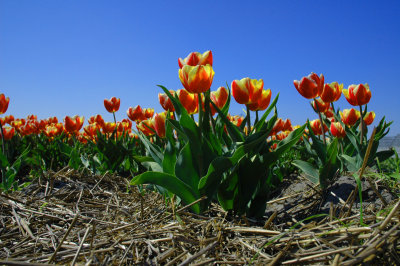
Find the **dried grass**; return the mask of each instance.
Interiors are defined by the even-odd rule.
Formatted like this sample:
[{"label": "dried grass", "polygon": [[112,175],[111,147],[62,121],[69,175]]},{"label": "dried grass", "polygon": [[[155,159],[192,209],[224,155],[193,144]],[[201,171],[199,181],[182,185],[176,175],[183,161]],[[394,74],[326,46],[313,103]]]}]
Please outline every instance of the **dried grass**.
[{"label": "dried grass", "polygon": [[[284,213],[286,218],[288,214],[292,217],[291,221],[282,222],[278,218],[281,214],[276,212],[262,222],[242,217],[236,217],[224,211],[217,205],[212,205],[209,211],[202,215],[196,215],[189,212],[188,206],[178,209],[168,203],[157,193],[148,192],[142,193],[135,187],[127,192],[127,179],[112,175],[96,176],[84,174],[65,168],[58,172],[50,174],[47,180],[38,182],[21,191],[10,194],[0,194],[0,264],[5,265],[43,265],[47,264],[118,265],[130,265],[134,264],[149,265],[237,265],[250,264],[261,265],[312,264],[351,265],[369,262],[392,265],[400,264],[400,247],[398,241],[400,234],[400,201],[390,203],[387,213],[377,215],[373,210],[366,211],[364,218],[365,226],[359,226],[359,213],[351,208],[351,199],[343,200],[336,206],[331,205],[331,214],[301,221],[297,213],[313,215],[319,197],[313,189],[304,194],[304,200]],[[294,195],[286,195],[286,198],[276,199],[272,202],[283,202]]]}]

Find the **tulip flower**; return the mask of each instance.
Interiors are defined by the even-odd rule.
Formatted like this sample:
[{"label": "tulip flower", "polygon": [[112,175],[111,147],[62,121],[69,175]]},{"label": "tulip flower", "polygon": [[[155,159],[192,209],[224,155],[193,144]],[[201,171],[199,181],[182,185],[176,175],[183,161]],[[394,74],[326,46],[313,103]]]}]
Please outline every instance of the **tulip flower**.
[{"label": "tulip flower", "polygon": [[151,119],[144,120],[139,123],[136,125],[137,129],[147,136],[151,136],[154,135],[154,131],[155,131],[152,120],[154,118],[149,118]]},{"label": "tulip flower", "polygon": [[277,119],[269,135],[271,135],[269,136],[275,135],[279,132],[283,130],[285,126],[285,121],[281,118],[277,118]]},{"label": "tulip flower", "polygon": [[269,105],[271,97],[271,90],[269,89],[267,90],[262,90],[261,97],[256,101],[258,102],[254,103],[248,105],[250,110],[255,111],[262,111],[266,109]]},{"label": "tulip flower", "polygon": [[232,116],[228,114],[227,117],[230,121],[231,122],[238,127],[240,127],[244,119],[244,117],[242,116],[237,115],[233,116]]},{"label": "tulip flower", "polygon": [[34,115],[32,114],[27,116],[27,120],[37,120],[37,115]]},{"label": "tulip flower", "polygon": [[344,109],[343,112],[340,112],[341,119],[344,124],[348,126],[353,126],[361,116],[360,112],[353,108],[349,109]]},{"label": "tulip flower", "polygon": [[[94,122],[84,127],[84,131],[91,139],[95,139],[97,136],[97,134],[104,125],[102,126],[96,122]],[[103,122],[104,124],[104,121]]]},{"label": "tulip flower", "polygon": [[156,113],[152,121],[152,123],[157,135],[161,138],[164,138],[166,133],[165,125],[166,121],[166,112],[162,112],[164,113]]},{"label": "tulip flower", "polygon": [[343,93],[345,97],[350,104],[354,106],[359,106],[367,104],[370,100],[371,96],[371,92],[369,88],[369,86],[366,82],[366,84],[350,85],[347,90],[343,88]]},{"label": "tulip flower", "polygon": [[113,133],[116,128],[116,123],[114,122],[105,122],[103,127],[102,128],[104,134],[108,134]]},{"label": "tulip flower", "polygon": [[[171,100],[167,95],[168,94],[160,93],[158,95],[159,101],[164,110],[171,112],[174,112],[175,110]],[[169,90],[169,92],[173,95],[176,93],[172,90]]]},{"label": "tulip flower", "polygon": [[[322,126],[321,128],[321,123],[320,119],[316,119],[311,121],[310,120],[310,125],[312,130],[315,135],[322,135],[323,133]],[[324,128],[324,132],[328,130],[327,126],[324,124],[323,123]]]},{"label": "tulip flower", "polygon": [[[0,131],[0,134],[5,141],[12,139],[12,137],[13,137],[15,133],[15,129],[12,127],[3,127],[2,132],[2,133]],[[4,135],[2,135],[3,132]]]},{"label": "tulip flower", "polygon": [[185,108],[189,115],[194,114],[198,112],[198,95],[196,94],[189,93],[185,90],[183,89],[179,89],[181,90],[177,90],[176,95],[178,96],[179,100],[184,108]]},{"label": "tulip flower", "polygon": [[210,89],[213,79],[215,73],[214,72],[212,67],[209,63],[208,65],[195,65],[197,66],[184,65],[179,71],[179,77],[184,87],[188,92],[193,93],[202,93],[207,91]]},{"label": "tulip flower", "polygon": [[104,105],[107,111],[111,113],[117,112],[119,110],[120,104],[120,98],[113,97],[109,100],[107,99],[104,99]]},{"label": "tulip flower", "polygon": [[[210,94],[210,98],[213,103],[220,109],[222,109],[225,105],[228,99],[229,94],[228,90],[224,87],[220,87],[216,90],[218,91],[212,91]],[[211,113],[213,116],[216,112],[216,111],[213,105],[211,103],[210,105]]]},{"label": "tulip flower", "polygon": [[331,118],[334,117],[334,112],[332,107],[330,105],[329,107],[324,113],[327,118]]},{"label": "tulip flower", "polygon": [[346,136],[346,133],[340,122],[332,122],[330,126],[330,130],[333,136],[335,137],[342,138]]},{"label": "tulip flower", "polygon": [[137,106],[133,108],[131,107],[127,110],[127,114],[129,118],[130,119],[135,122],[138,123],[146,119],[145,115],[140,105],[137,105]]},{"label": "tulip flower", "polygon": [[318,97],[322,93],[324,85],[324,77],[321,73],[319,77],[318,75],[314,73],[311,73],[308,77],[303,77],[300,81],[296,80],[294,80],[294,85],[298,92],[304,97],[308,99],[312,99]]},{"label": "tulip flower", "polygon": [[369,125],[372,124],[375,118],[375,112],[371,111],[369,112],[367,112],[363,118],[365,125]]},{"label": "tulip flower", "polygon": [[329,109],[330,105],[330,103],[329,102],[325,102],[320,98],[319,98],[312,101],[312,105],[315,111],[316,110],[318,112],[324,113]]},{"label": "tulip flower", "polygon": [[100,114],[98,114],[95,116],[90,117],[90,119],[88,121],[89,124],[97,123],[100,127],[103,127],[105,122],[103,118]]},{"label": "tulip flower", "polygon": [[287,119],[282,122],[284,122],[283,126],[282,131],[291,131],[293,130],[292,126],[291,121],[290,119]]},{"label": "tulip flower", "polygon": [[72,118],[68,116],[65,117],[64,122],[65,128],[67,132],[71,133],[75,133],[79,131],[82,127],[84,122],[84,116],[80,117],[77,115]]},{"label": "tulip flower", "polygon": [[[4,122],[10,125],[11,125],[11,121],[12,123],[15,119],[13,115],[9,115],[4,117]],[[3,122],[2,124],[4,124]]]},{"label": "tulip flower", "polygon": [[152,108],[144,108],[143,111],[144,115],[146,119],[151,118],[153,117],[154,113],[154,109]]},{"label": "tulip flower", "polygon": [[10,99],[9,98],[9,97],[6,98],[4,94],[0,94],[0,115],[5,113],[7,111]]},{"label": "tulip flower", "polygon": [[250,105],[254,103],[257,104],[258,100],[261,98],[264,84],[262,79],[258,80],[254,79],[251,79],[247,77],[240,80],[236,80],[232,81],[231,86],[232,90],[232,94],[234,98],[239,104],[243,104]]},{"label": "tulip flower", "polygon": [[341,96],[343,87],[343,84],[338,84],[338,82],[331,82],[333,83],[324,84],[323,90],[320,96],[323,102],[328,103],[334,102],[338,100]]},{"label": "tulip flower", "polygon": [[182,68],[186,65],[194,66],[199,65],[206,65],[208,64],[212,66],[213,62],[212,52],[211,51],[207,51],[202,54],[198,52],[193,52],[188,55],[185,59],[179,58],[178,61],[179,67]]}]

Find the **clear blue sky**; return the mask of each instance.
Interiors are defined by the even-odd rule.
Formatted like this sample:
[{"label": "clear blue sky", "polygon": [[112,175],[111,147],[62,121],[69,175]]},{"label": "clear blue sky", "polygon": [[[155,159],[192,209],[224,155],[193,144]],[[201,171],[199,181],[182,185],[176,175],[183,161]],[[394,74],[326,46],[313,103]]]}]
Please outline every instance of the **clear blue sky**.
[{"label": "clear blue sky", "polygon": [[[265,88],[271,88],[273,97],[279,92],[278,113],[281,118],[291,118],[294,124],[303,124],[307,118],[313,119],[317,118],[304,98],[294,88],[292,81],[313,72],[324,73],[326,82],[338,81],[347,85],[368,82],[373,95],[368,108],[376,112],[376,120],[380,120],[385,114],[388,121],[394,121],[390,135],[400,134],[400,1],[187,1],[132,1],[71,0],[67,1],[45,0],[0,0],[0,92],[11,98],[7,114],[12,114],[16,117],[25,117],[29,114],[37,114],[39,119],[55,115],[61,120],[67,115],[84,115],[86,121],[91,115],[100,114],[111,122],[112,115],[107,113],[103,105],[104,98],[121,97],[121,107],[116,119],[125,118],[127,109],[131,106],[153,107],[158,112],[162,111],[157,96],[161,90],[155,85],[162,84],[173,90],[182,88],[178,75],[178,58],[187,56],[191,52],[213,50],[215,75],[212,90],[243,77],[263,79]],[[242,114],[242,107],[232,99],[231,114]],[[343,109],[351,107],[343,96],[336,105]]]}]

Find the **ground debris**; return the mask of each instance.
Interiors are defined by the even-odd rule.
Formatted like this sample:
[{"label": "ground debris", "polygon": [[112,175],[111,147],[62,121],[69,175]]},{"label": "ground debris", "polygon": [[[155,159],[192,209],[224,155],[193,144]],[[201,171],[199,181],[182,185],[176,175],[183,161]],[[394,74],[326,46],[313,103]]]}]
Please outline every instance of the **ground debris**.
[{"label": "ground debris", "polygon": [[[364,225],[360,226],[360,213],[350,205],[350,197],[331,205],[327,213],[321,212],[317,192],[311,187],[307,192],[281,196],[271,200],[270,204],[284,204],[289,201],[290,208],[284,207],[278,208],[261,220],[234,216],[224,211],[217,205],[212,205],[209,211],[201,215],[190,213],[188,208],[176,208],[156,192],[139,191],[137,187],[127,189],[128,179],[110,174],[100,176],[85,174],[66,168],[56,173],[50,173],[48,180],[41,180],[20,191],[9,194],[0,194],[0,265],[13,265],[27,263],[31,265],[60,264],[110,265],[246,265],[251,264],[260,265],[293,264],[352,265],[370,262],[386,265],[399,265],[400,209],[398,199],[391,201],[386,208],[378,210],[373,208],[365,209],[363,219]],[[293,205],[293,197],[297,200],[298,205]]]}]

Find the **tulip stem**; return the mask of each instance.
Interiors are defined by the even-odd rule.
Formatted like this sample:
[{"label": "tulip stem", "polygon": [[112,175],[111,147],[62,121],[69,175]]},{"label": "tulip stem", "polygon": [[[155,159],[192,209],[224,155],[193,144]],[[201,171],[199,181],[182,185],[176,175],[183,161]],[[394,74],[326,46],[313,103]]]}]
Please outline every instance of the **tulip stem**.
[{"label": "tulip stem", "polygon": [[202,123],[203,113],[202,106],[201,93],[198,93],[198,97],[199,107],[198,106],[199,113],[198,111],[199,115],[199,122],[198,120],[200,131],[200,137],[202,134]]},{"label": "tulip stem", "polygon": [[[0,122],[1,137],[2,141],[2,152],[5,156],[5,150],[4,135],[3,127],[1,121]],[[3,185],[5,185],[6,179],[5,175],[4,170],[5,169],[1,168],[2,180]]]},{"label": "tulip stem", "polygon": [[323,140],[324,145],[326,145],[325,131],[323,122],[321,112],[320,113],[318,103],[315,97],[314,99],[315,105],[319,116],[320,122],[321,126],[320,124],[322,130]]},{"label": "tulip stem", "polygon": [[113,114],[115,125],[116,123],[116,119],[115,112],[113,112]]},{"label": "tulip stem", "polygon": [[363,114],[362,107],[361,105],[359,106],[360,110],[360,129],[361,133],[360,137],[360,141],[361,145],[363,143],[364,133],[364,125]]},{"label": "tulip stem", "polygon": [[251,128],[250,117],[250,111],[248,106],[246,104],[247,118],[247,124],[248,130],[247,135],[250,135]]},{"label": "tulip stem", "polygon": [[255,124],[259,121],[259,116],[258,112],[259,112],[257,109],[256,113],[256,117],[254,125]]}]

